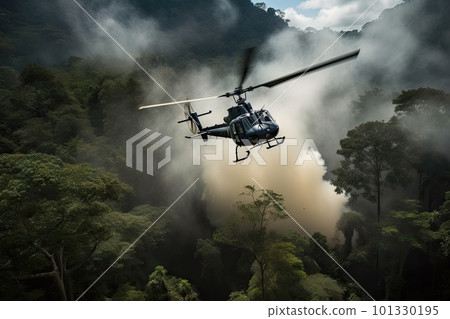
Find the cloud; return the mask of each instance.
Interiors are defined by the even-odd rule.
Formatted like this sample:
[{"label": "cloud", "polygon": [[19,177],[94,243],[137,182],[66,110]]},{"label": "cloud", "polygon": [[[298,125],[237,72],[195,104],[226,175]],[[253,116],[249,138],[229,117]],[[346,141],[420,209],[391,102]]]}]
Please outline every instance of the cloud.
[{"label": "cloud", "polygon": [[[80,52],[75,53],[82,56],[88,55],[100,55],[113,56],[129,60],[121,48],[108,37],[104,30],[134,57],[138,57],[148,53],[170,55],[179,51],[186,43],[199,45],[205,42],[204,29],[189,15],[182,15],[176,24],[168,26],[166,22],[159,17],[149,17],[143,13],[129,2],[121,2],[116,0],[106,1],[99,6],[83,4],[84,8],[98,23],[104,29],[99,28],[76,4],[71,1],[58,0],[76,37],[80,42]],[[222,32],[235,25],[239,17],[239,13],[235,6],[228,0],[214,0],[211,13],[216,23],[215,27],[217,32]]]},{"label": "cloud", "polygon": [[[417,34],[408,27],[409,18],[422,11],[420,5],[404,5],[403,9],[395,11],[395,17],[382,17],[380,22],[367,27],[358,39],[342,38],[319,60],[327,59],[360,48],[362,53],[356,60],[305,76],[289,89],[291,82],[270,89],[261,89],[249,92],[248,99],[256,109],[265,105],[280,126],[279,136],[298,139],[300,145],[306,138],[312,138],[325,161],[327,167],[319,166],[312,162],[299,166],[293,165],[299,149],[290,145],[288,166],[281,166],[279,160],[279,148],[267,150],[263,148],[259,153],[267,160],[268,166],[258,166],[254,161],[247,166],[242,165],[228,166],[227,153],[223,162],[202,161],[202,179],[205,183],[204,198],[208,204],[209,216],[214,223],[220,224],[232,210],[232,203],[243,198],[238,196],[244,184],[254,184],[252,177],[263,186],[284,195],[286,209],[297,221],[311,233],[319,231],[331,238],[336,234],[335,226],[343,211],[349,210],[345,196],[334,193],[334,188],[327,179],[327,169],[338,168],[341,157],[336,155],[336,150],[340,148],[339,141],[346,136],[347,131],[365,121],[374,120],[388,120],[393,114],[393,105],[388,102],[379,105],[363,119],[356,119],[353,115],[352,103],[366,90],[373,89],[375,84],[389,94],[393,91],[407,88],[404,75],[411,70],[412,62],[421,44]],[[256,58],[256,63],[246,83],[252,85],[264,82],[310,65],[339,37],[339,33],[328,31],[306,34],[290,30],[275,34],[265,43]],[[355,11],[355,2],[347,2],[346,10],[349,14]],[[299,229],[289,218],[283,226]],[[420,61],[426,63],[428,57],[420,56]],[[334,5],[344,2],[334,1]],[[333,5],[326,9],[333,10]],[[309,5],[313,8],[312,0]],[[322,3],[318,0],[315,5]]]},{"label": "cloud", "polygon": [[[322,126],[321,121],[325,114],[314,109],[322,103],[322,98],[328,90],[339,84],[346,89],[352,88],[355,82],[348,74],[345,66],[338,66],[335,72],[328,70],[301,79],[296,85],[279,99],[280,95],[289,87],[289,83],[284,84],[270,90],[262,89],[249,93],[248,100],[256,110],[265,105],[280,125],[280,136],[297,140],[297,145],[288,146],[288,165],[280,165],[281,146],[268,150],[262,146],[259,153],[268,166],[261,166],[253,159],[247,166],[243,162],[229,166],[229,152],[234,159],[234,142],[225,140],[224,160],[220,161],[201,160],[202,180],[205,184],[204,200],[208,203],[208,216],[214,225],[221,225],[234,209],[232,204],[239,200],[246,200],[240,195],[244,185],[255,185],[253,178],[265,188],[273,190],[284,195],[286,209],[294,219],[312,233],[319,231],[330,237],[334,236],[336,223],[344,208],[347,198],[334,192],[334,187],[323,178],[327,171],[326,167],[318,165],[315,161],[307,161],[301,166],[294,165],[304,142],[308,138],[316,139],[308,128],[312,122]],[[297,32],[282,32],[270,38],[256,59],[254,67],[246,82],[247,86],[264,82],[307,66],[314,61],[323,46],[329,45],[335,39],[323,34],[312,50],[297,39]],[[201,81],[203,92],[223,92],[235,86],[237,78],[229,77],[214,81]],[[232,100],[219,101],[224,107],[214,106],[213,115],[201,119],[206,126],[219,122],[228,107],[234,104]],[[211,109],[211,105],[198,103],[193,106],[199,113]],[[332,129],[331,136],[343,136],[346,126],[340,125],[338,130]],[[282,223],[279,227],[297,229],[297,225],[289,219]],[[197,72],[199,79],[186,82],[198,83],[205,76]],[[330,52],[330,56],[343,53],[341,46],[336,51]],[[342,94],[342,104],[347,105],[349,97]],[[217,90],[218,82],[222,82],[223,90]],[[321,153],[323,144],[317,144],[318,149]],[[213,82],[216,88],[210,86]],[[231,142],[231,148],[226,146]],[[353,93],[353,89],[347,90]],[[245,151],[240,149],[241,154]]]},{"label": "cloud", "polygon": [[[313,162],[300,166],[294,164],[302,143],[306,138],[312,138],[329,168],[336,168],[340,159],[336,154],[340,140],[356,123],[351,118],[351,102],[367,89],[373,88],[372,80],[375,76],[383,86],[392,89],[405,88],[402,79],[403,71],[410,69],[412,59],[420,46],[416,35],[405,24],[409,17],[418,15],[419,10],[404,10],[404,14],[366,29],[359,40],[341,38],[321,61],[361,47],[361,53],[357,60],[309,75],[299,81],[280,98],[290,84],[286,83],[270,90],[262,88],[249,93],[248,99],[256,110],[266,105],[280,126],[280,136],[298,139],[298,147],[291,146],[287,166],[279,165],[280,148],[259,151],[269,165],[260,167],[254,160],[247,166],[240,163],[234,166],[228,166],[228,152],[226,147],[223,161],[202,161],[201,166],[192,166],[192,142],[183,137],[188,134],[185,126],[176,124],[176,120],[183,118],[183,112],[176,106],[170,108],[154,109],[139,113],[141,125],[173,137],[172,144],[172,162],[161,170],[160,181],[154,183],[160,192],[170,194],[169,198],[177,196],[200,175],[203,189],[193,194],[192,205],[206,201],[208,218],[216,225],[220,225],[234,209],[232,204],[243,197],[239,196],[246,184],[254,184],[253,178],[263,186],[284,195],[287,211],[310,232],[320,231],[331,237],[335,234],[335,225],[342,212],[346,210],[346,197],[335,194],[334,189],[324,177],[327,172],[326,168]],[[310,65],[336,40],[339,34],[325,31],[314,34],[305,34],[291,29],[274,35],[267,40],[256,57],[254,65],[245,85],[256,85]],[[239,74],[234,69],[218,78],[207,67],[188,70],[172,79],[163,77],[162,82],[168,85],[176,98],[191,98],[222,94],[233,89],[238,82]],[[332,25],[348,25],[370,5],[369,0],[360,2],[339,0],[329,1],[311,0],[302,4],[306,8],[319,8],[325,22],[321,25],[308,24],[320,28],[328,21],[334,21]],[[213,115],[200,118],[205,126],[221,123],[228,107],[234,104],[231,99],[221,99],[216,101],[193,103],[196,111],[201,113],[213,110]],[[115,14],[99,16],[115,33],[127,35],[125,29],[141,28],[132,23],[118,26],[114,20],[107,19]],[[159,35],[167,35],[169,31],[162,33],[155,21],[142,20],[137,17],[134,22],[141,22],[151,30],[142,41],[151,41]],[[164,102],[167,98],[160,89],[150,84],[145,90],[149,96],[149,103]],[[376,19],[381,10],[400,1],[379,0],[383,7],[377,13],[371,12],[365,21]],[[392,105],[388,105],[382,118],[369,118],[375,120],[389,119]],[[153,42],[144,43],[126,44],[137,49]],[[196,216],[197,210],[186,208],[186,216]],[[304,18],[307,23],[318,23],[319,18]],[[218,10],[227,10],[228,2],[224,0]],[[108,48],[112,47],[110,39],[106,46],[97,36],[98,43]],[[169,44],[178,45],[175,37],[168,37]],[[119,12],[120,6],[108,8],[110,13]],[[284,226],[297,227],[292,221],[288,220]]]},{"label": "cloud", "polygon": [[[171,33],[162,31],[158,22],[154,19],[145,18],[136,8],[127,3],[121,3],[117,1],[110,1],[97,8],[91,8],[87,5],[83,6],[86,10],[110,36],[133,56],[138,56],[150,49],[154,52],[166,52],[173,49],[173,41],[169,41]],[[129,60],[119,46],[114,43],[103,30],[98,27],[75,3],[59,0],[72,30],[80,44],[79,52],[75,53],[84,56],[100,55],[109,56],[114,56],[120,58],[124,57],[124,60]]]},{"label": "cloud", "polygon": [[300,9],[314,9],[329,8],[344,4],[349,1],[341,0],[308,0],[303,2],[297,7]]},{"label": "cloud", "polygon": [[[202,157],[201,165],[195,167],[195,172],[200,174],[204,189],[202,200],[206,203],[208,216],[213,225],[221,225],[234,210],[233,203],[245,199],[239,196],[246,184],[255,185],[253,178],[263,186],[284,195],[286,209],[297,221],[311,233],[319,231],[331,238],[335,235],[335,226],[343,211],[347,210],[345,197],[334,192],[334,188],[326,178],[327,168],[336,168],[340,159],[336,154],[341,139],[356,125],[352,117],[351,103],[367,89],[371,88],[371,75],[381,72],[383,83],[388,87],[399,80],[393,76],[408,68],[408,57],[419,45],[402,21],[407,16],[401,16],[397,24],[389,24],[380,29],[366,31],[368,35],[360,40],[341,39],[322,57],[321,61],[361,47],[361,53],[357,60],[305,76],[289,89],[291,82],[269,89],[263,88],[250,92],[247,98],[256,110],[265,105],[280,126],[279,136],[298,140],[297,146],[289,146],[288,165],[280,165],[280,147],[266,150],[263,146],[259,152],[268,166],[260,166],[253,159],[249,165],[229,165],[229,152],[234,159],[234,145],[232,141],[224,141],[224,159],[220,161],[208,161]],[[255,57],[255,63],[245,85],[256,85],[311,65],[340,35],[332,31],[306,35],[292,29],[272,35],[266,42]],[[233,70],[219,78],[215,78],[209,69],[191,70],[179,76],[177,83],[172,83],[179,97],[197,97],[219,94],[232,90],[238,82],[238,70]],[[221,123],[227,108],[234,104],[231,99],[221,99],[216,101],[193,103],[194,110],[201,113],[213,110],[213,114],[200,118],[205,126]],[[187,130],[184,125],[174,128],[173,136],[179,136],[180,140],[174,150],[180,150],[176,159],[177,172],[192,172],[192,143],[182,139]],[[326,167],[318,165],[314,162],[307,162],[302,166],[294,165],[303,142],[311,137],[325,160]],[[392,114],[392,105],[387,105],[370,120],[387,120]],[[168,129],[167,123],[174,123],[173,114],[162,120],[155,118],[150,127],[159,122],[165,125],[164,130]],[[290,219],[283,222],[283,228],[299,229]],[[392,42],[396,42],[399,49],[392,53]],[[211,154],[211,150],[204,149],[204,154]],[[172,111],[182,115],[175,107]]]},{"label": "cloud", "polygon": [[[374,0],[307,0],[295,8],[289,8],[285,10],[286,15],[285,18],[291,20],[290,25],[302,29],[309,27],[320,29],[327,27],[337,31],[345,30],[355,22],[351,29],[359,29],[367,22],[377,19],[383,10],[394,6],[404,1],[401,0],[379,0],[374,3]],[[316,16],[310,16],[305,13],[309,10],[319,10]],[[354,21],[364,13],[357,22]],[[370,7],[370,8],[365,14],[364,12]]]}]

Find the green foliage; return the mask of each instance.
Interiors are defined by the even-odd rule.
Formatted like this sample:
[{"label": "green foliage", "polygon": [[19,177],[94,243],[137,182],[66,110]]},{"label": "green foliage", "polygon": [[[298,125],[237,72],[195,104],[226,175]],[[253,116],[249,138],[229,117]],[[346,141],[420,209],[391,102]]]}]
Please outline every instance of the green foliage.
[{"label": "green foliage", "polygon": [[126,78],[118,77],[119,78],[105,80],[102,85],[98,94],[99,102],[103,109],[106,115],[104,120],[104,124],[108,129],[105,131],[107,136],[111,138],[127,138],[128,136],[130,127],[136,127],[138,123],[137,118],[130,115],[135,114],[137,106],[141,105],[143,92],[139,84],[134,78],[130,77]]},{"label": "green foliage", "polygon": [[220,249],[213,240],[209,239],[198,239],[196,247],[195,258],[200,259],[201,267],[201,276],[206,280],[214,280],[216,283],[221,281],[220,275],[223,270],[223,263],[221,255]]},{"label": "green foliage", "polygon": [[52,71],[37,65],[29,65],[23,69],[20,75],[20,81],[2,92],[2,99],[6,106],[0,125],[6,143],[4,151],[11,153],[16,152],[26,153],[31,152],[40,152],[57,155],[67,161],[75,162],[77,151],[76,141],[91,139],[93,133],[88,121],[88,117],[85,111],[65,85]]},{"label": "green foliage", "polygon": [[2,133],[0,151],[10,153],[19,153],[38,152],[56,155],[69,163],[86,162],[103,167],[112,172],[119,172],[123,164],[124,142],[129,136],[130,130],[135,130],[138,120],[129,114],[136,114],[136,108],[142,97],[141,83],[129,75],[111,75],[99,65],[95,65],[95,60],[87,60],[73,57],[66,63],[50,69],[35,65],[26,66],[20,74],[16,74],[16,82],[14,78],[14,71],[4,67],[0,75],[13,76],[12,82],[0,90],[0,99],[4,107],[0,112],[0,133]]},{"label": "green foliage", "polygon": [[282,209],[283,201],[283,196],[270,190],[264,191],[257,191],[254,186],[246,186],[247,192],[240,194],[250,198],[251,202],[244,202],[240,201],[235,204],[240,214],[234,214],[227,222],[226,226],[218,229],[214,234],[214,240],[250,250],[253,253],[260,250],[267,234],[267,227],[272,223],[280,219],[284,219],[288,217]]},{"label": "green foliage", "polygon": [[5,66],[0,66],[0,90],[5,89],[9,89],[7,90],[13,89],[19,85],[19,73],[15,70],[12,68]]},{"label": "green foliage", "polygon": [[304,288],[310,296],[310,300],[331,301],[338,301],[343,300],[344,294],[344,288],[335,280],[323,274],[315,274],[309,276],[304,280],[302,284]]},{"label": "green foliage", "polygon": [[[335,227],[343,232],[345,239],[344,245],[337,250],[344,266],[365,286],[379,298],[385,297],[389,300],[399,300],[407,296],[423,296],[425,288],[431,294],[439,295],[436,287],[445,285],[437,282],[435,278],[447,272],[437,271],[444,268],[449,264],[445,254],[448,240],[448,217],[443,213],[445,209],[437,207],[443,202],[443,194],[448,186],[448,160],[444,154],[447,130],[449,98],[446,92],[428,88],[404,91],[392,101],[396,106],[395,115],[388,123],[380,122],[367,122],[348,132],[347,137],[341,141],[341,149],[337,152],[344,157],[340,167],[332,171],[335,176],[332,182],[336,187],[337,193],[345,193],[353,199],[352,205],[359,205],[354,201],[360,197],[377,203],[379,227],[374,227],[370,220],[357,213],[344,213]],[[416,169],[419,188],[419,200],[405,200],[401,208],[397,207],[381,219],[381,199],[387,188],[393,189],[397,186],[408,186],[412,169]],[[366,92],[354,106],[358,109],[380,105],[383,99],[379,90]],[[411,276],[411,271],[416,271],[417,261],[411,265],[406,260],[421,257],[421,269],[427,269],[433,279],[431,284],[421,283],[418,274]],[[355,230],[359,231],[355,248],[352,244]],[[422,287],[420,292],[411,286]],[[374,281],[368,280],[369,276],[374,276]],[[388,209],[394,207],[385,204]],[[445,289],[439,293],[445,295]],[[424,207],[431,208],[427,212]]]},{"label": "green foliage", "polygon": [[417,173],[419,178],[419,199],[427,210],[437,209],[444,200],[443,195],[448,189],[448,184],[450,181],[450,165],[447,142],[450,137],[449,132],[447,128],[450,121],[450,95],[444,91],[430,88],[421,88],[404,91],[392,101],[396,106],[396,117],[399,126],[407,132],[411,165],[413,166]]},{"label": "green foliage", "polygon": [[111,203],[120,200],[129,189],[114,176],[94,169],[86,164],[70,165],[53,156],[42,154],[34,154],[26,155],[0,155],[0,191],[1,233],[0,240],[2,265],[1,272],[12,275],[11,279],[25,282],[38,278],[53,278],[59,290],[61,299],[73,299],[70,274],[89,260],[100,244],[112,236],[112,225],[108,216],[113,213]]},{"label": "green foliage", "polygon": [[287,300],[303,299],[305,295],[300,283],[306,277],[302,261],[295,255],[296,249],[293,243],[280,240],[278,235],[269,232],[269,228],[272,223],[280,219],[286,218],[286,214],[282,211],[283,196],[272,191],[258,191],[252,186],[246,186],[246,191],[243,195],[250,198],[249,202],[240,201],[235,204],[240,212],[230,217],[225,226],[218,229],[214,234],[214,240],[244,249],[251,253],[254,259],[251,269],[253,274],[249,282],[247,293],[237,291],[229,296],[233,300]]},{"label": "green foliage", "polygon": [[341,231],[344,235],[345,239],[344,250],[344,257],[348,256],[352,251],[352,242],[354,233],[364,227],[364,223],[365,219],[363,215],[359,213],[355,212],[344,212],[336,224],[336,228]]},{"label": "green foliage", "polygon": [[240,290],[242,291],[237,291],[230,293],[229,298],[228,300],[231,301],[251,301],[245,292],[245,291]]},{"label": "green foliage", "polygon": [[381,122],[367,122],[347,132],[347,138],[340,141],[341,148],[336,152],[344,157],[339,168],[332,171],[335,176],[331,183],[336,187],[336,193],[344,193],[351,196],[352,201],[356,199],[360,196],[370,201],[378,203],[378,221],[380,218],[380,202],[382,191],[385,187],[395,188],[398,185],[403,185],[408,181],[409,173],[406,158],[407,158],[404,133],[392,122],[387,123]]},{"label": "green foliage", "polygon": [[57,79],[52,72],[40,66],[31,64],[25,67],[20,74],[21,83],[27,93],[30,100],[26,101],[29,107],[33,109],[37,114],[39,116],[45,118],[48,112],[55,110],[59,105],[71,103],[72,99],[62,82]]},{"label": "green foliage", "polygon": [[402,290],[406,282],[403,272],[408,254],[414,251],[420,250],[429,258],[429,262],[437,267],[445,261],[446,254],[441,249],[446,240],[445,234],[448,234],[449,216],[446,216],[442,206],[440,211],[427,212],[421,211],[421,203],[415,200],[404,200],[402,210],[391,211],[389,223],[381,229],[382,240],[380,244],[384,256],[386,260],[385,267],[391,267],[387,272],[386,280],[387,284],[387,295],[389,299],[394,300],[400,299]]},{"label": "green foliage", "polygon": [[359,247],[357,248],[352,250],[352,252],[347,257],[346,264],[361,265],[359,266],[364,265],[370,261],[369,256],[370,253],[369,248],[371,247]]},{"label": "green foliage", "polygon": [[[118,212],[118,203],[130,189],[115,177],[86,165],[66,164],[85,162],[107,169],[145,189],[129,171],[124,174],[124,140],[140,126],[135,111],[146,95],[143,89],[148,80],[138,69],[132,70],[120,60],[109,57],[86,58],[72,57],[49,69],[39,64],[65,60],[69,52],[79,52],[80,42],[64,16],[61,4],[27,0],[19,3],[5,2],[0,10],[0,64],[22,69],[0,66],[0,153],[26,153],[0,156],[0,249],[0,293],[3,299],[39,300],[72,298],[85,289],[161,214],[162,208],[136,204],[152,202],[153,198],[128,199],[127,213]],[[402,92],[394,101],[396,117],[390,123],[370,122],[357,126],[341,143],[342,166],[336,170],[335,186],[339,192],[375,201],[388,189],[403,184],[410,166],[417,170],[420,203],[408,202],[400,208],[386,205],[386,211],[393,210],[376,229],[370,219],[353,212],[345,213],[336,225],[346,239],[344,246],[328,247],[326,237],[318,232],[313,236],[330,254],[341,257],[346,268],[366,287],[375,273],[371,264],[380,250],[380,276],[385,277],[386,299],[399,299],[410,295],[415,278],[431,278],[428,285],[417,286],[417,299],[433,298],[448,300],[450,228],[448,187],[449,175],[448,149],[449,95],[443,91],[427,87]],[[238,213],[214,233],[214,240],[193,238],[199,272],[192,275],[219,290],[239,290],[228,295],[230,300],[271,299],[357,300],[362,298],[360,288],[351,283],[341,286],[348,278],[337,272],[334,265],[314,241],[297,233],[281,235],[270,231],[272,223],[287,217],[273,199],[283,205],[282,195],[257,191],[248,185],[245,194],[249,200],[236,203]],[[282,12],[261,3],[253,4],[249,1],[231,1],[237,13],[235,25],[217,24],[217,6],[211,1],[133,1],[145,18],[157,16],[162,30],[174,33],[194,20],[193,33],[202,35],[201,42],[184,39],[183,49],[164,54],[145,53],[138,59],[142,66],[172,83],[183,69],[208,66],[219,76],[239,63],[240,48],[261,44],[272,33],[287,27]],[[169,275],[162,266],[155,267],[165,255],[171,261],[170,244],[165,241],[173,228],[171,218],[165,217],[152,227],[87,295],[88,299],[137,300],[197,300],[199,295],[188,281]],[[354,121],[379,120],[387,113],[383,107],[389,96],[379,89],[365,91],[352,105]],[[406,259],[418,256],[426,261],[415,270],[415,262],[409,269]],[[238,271],[225,278],[226,267],[235,264]],[[442,44],[439,32],[432,32],[438,38],[426,41]],[[95,13],[99,4],[85,3]],[[216,283],[233,281],[226,289]],[[367,216],[367,207],[357,210]],[[82,34],[93,39],[93,33]]]},{"label": "green foliage", "polygon": [[448,117],[450,112],[450,95],[442,90],[430,88],[420,88],[400,92],[402,93],[392,101],[395,106],[395,113],[399,116],[405,116],[410,114],[419,113],[428,115],[439,114]]},{"label": "green foliage", "polygon": [[[253,275],[249,282],[248,293],[249,300],[301,300],[305,298],[305,293],[301,285],[302,280],[306,278],[306,274],[304,270],[302,261],[294,255],[295,249],[293,243],[283,242],[273,242],[267,248],[264,258],[264,264],[262,268],[256,260],[252,267]],[[266,282],[262,284],[263,279]],[[264,293],[261,288],[265,289]]]},{"label": "green foliage", "polygon": [[269,224],[277,220],[287,218],[287,216],[283,210],[282,207],[284,200],[283,196],[271,190],[264,190],[257,191],[254,186],[244,186],[248,191],[240,194],[249,197],[253,200],[249,203],[245,203],[240,201],[236,203],[236,207],[252,222],[258,223],[261,231],[266,229]]},{"label": "green foliage", "polygon": [[[281,17],[266,12],[256,7],[249,1],[232,1],[230,6],[218,7],[215,2],[200,0],[185,2],[177,0],[151,1],[134,0],[125,2],[123,6],[129,12],[139,12],[140,21],[157,21],[159,29],[170,34],[182,49],[164,51],[171,64],[183,68],[194,60],[201,61],[202,66],[211,57],[226,59],[240,53],[235,48],[244,48],[261,43],[273,33],[288,27]],[[19,6],[2,5],[0,22],[2,29],[0,36],[0,64],[21,68],[28,63],[38,63],[42,64],[55,63],[63,60],[75,52],[92,53],[91,49],[86,47],[86,39],[96,42],[105,40],[97,35],[96,28],[73,28],[73,17],[86,18],[80,10],[71,11],[63,4],[44,1],[27,1]],[[95,16],[100,14],[99,10],[108,3],[89,2],[82,5]],[[117,22],[126,26],[130,23],[126,17],[116,15]],[[141,47],[138,53],[153,51],[154,47]],[[202,34],[201,38],[196,36]]]},{"label": "green foliage", "polygon": [[[442,207],[440,211],[426,212],[420,211],[421,206],[419,201],[412,200],[405,200],[403,203],[404,210],[398,211],[391,211],[391,225],[382,228],[382,235],[395,241],[403,244],[409,247],[424,250],[428,249],[433,241],[442,240],[442,236],[448,228],[448,219],[450,217],[443,212]],[[447,201],[444,205],[448,203]]]},{"label": "green foliage", "polygon": [[162,266],[157,266],[154,272],[149,276],[149,280],[147,284],[145,292],[147,300],[157,300],[162,301],[166,300],[183,301],[192,301],[199,300],[196,290],[187,280],[168,275],[167,270]]},{"label": "green foliage", "polygon": [[154,271],[149,277],[149,280],[147,284],[146,291],[146,298],[149,300],[153,300],[160,301],[169,300],[168,291],[168,287],[167,289],[166,284],[164,280],[168,271],[161,266],[157,266]]},{"label": "green foliage", "polygon": [[442,253],[444,256],[449,257],[450,255],[450,191],[446,192],[445,196],[446,200],[441,207],[442,218],[440,227],[439,228],[439,233],[441,240],[440,245]]},{"label": "green foliage", "polygon": [[[92,258],[93,260],[91,267],[95,267],[95,271],[88,272],[85,276],[92,278],[91,281],[95,281],[97,273],[100,273],[114,262],[114,266],[108,272],[108,277],[112,280],[106,280],[95,286],[91,289],[89,298],[100,299],[104,296],[114,296],[120,289],[120,285],[129,284],[136,287],[139,290],[143,290],[148,280],[148,274],[154,269],[157,264],[156,257],[158,249],[163,246],[168,236],[171,226],[172,218],[168,215],[160,218],[158,222],[152,226],[150,230],[143,235],[147,228],[154,223],[157,218],[161,215],[164,209],[147,205],[140,205],[135,207],[127,213],[113,212],[108,217],[114,231],[108,241],[101,243]],[[128,250],[117,262],[116,259],[126,250]],[[139,241],[135,242],[138,237]]]},{"label": "green foliage", "polygon": [[[319,272],[322,270],[321,266],[319,263],[323,260],[320,257],[324,255],[313,241],[305,236],[301,235],[299,232],[291,230],[284,235],[284,239],[293,244],[295,248],[295,255],[301,260],[304,265],[305,272],[308,274],[311,274]],[[327,246],[325,237],[325,244],[324,248],[328,247]],[[317,234],[315,238],[318,238]]]},{"label": "green foliage", "polygon": [[120,287],[113,296],[112,299],[114,301],[145,301],[145,294],[144,292],[139,290],[127,283]]},{"label": "green foliage", "polygon": [[[407,258],[422,254],[430,259],[421,267],[443,267],[447,264],[441,247],[446,247],[446,238],[442,231],[447,219],[436,207],[442,203],[442,194],[448,186],[448,161],[442,153],[448,133],[445,129],[448,118],[449,95],[443,91],[427,88],[420,88],[403,92],[392,101],[396,105],[395,115],[390,122],[367,122],[348,132],[347,137],[341,141],[341,149],[337,152],[344,157],[340,167],[332,171],[335,176],[332,182],[336,187],[336,192],[349,194],[353,201],[360,197],[377,203],[379,228],[373,226],[368,218],[364,219],[356,213],[344,213],[336,228],[344,233],[345,242],[340,255],[346,268],[352,270],[356,278],[367,278],[372,274],[378,274],[373,282],[367,281],[367,286],[372,286],[377,296],[384,296],[390,300],[399,300],[405,295],[417,293],[410,287],[405,293],[409,278],[403,272],[413,266],[406,263]],[[397,186],[408,186],[412,169],[416,169],[418,175],[419,193],[419,201],[405,201],[401,209],[396,209],[381,219],[381,199],[387,188],[393,189]],[[385,102],[380,90],[367,91],[354,106],[356,111],[366,108],[376,108]],[[355,248],[352,244],[353,236],[357,228],[359,237]],[[371,260],[377,260],[375,267],[371,266]],[[385,289],[385,294],[380,292],[382,284]],[[430,207],[430,211],[425,211],[422,207]],[[436,268],[431,268],[434,277]],[[438,283],[433,283],[431,287],[437,287]],[[361,115],[368,115],[364,110]]]},{"label": "green foliage", "polygon": [[398,288],[401,282],[404,263],[407,257],[407,253],[412,249],[418,249],[426,251],[429,246],[430,242],[436,239],[436,233],[430,229],[430,223],[436,213],[424,212],[419,212],[420,204],[416,201],[404,201],[404,210],[400,211],[392,211],[390,214],[390,222],[385,226],[381,228],[381,235],[382,240],[380,244],[381,250],[385,256],[392,268],[392,275],[388,278],[388,282],[395,291],[387,291],[391,294],[398,295]]}]

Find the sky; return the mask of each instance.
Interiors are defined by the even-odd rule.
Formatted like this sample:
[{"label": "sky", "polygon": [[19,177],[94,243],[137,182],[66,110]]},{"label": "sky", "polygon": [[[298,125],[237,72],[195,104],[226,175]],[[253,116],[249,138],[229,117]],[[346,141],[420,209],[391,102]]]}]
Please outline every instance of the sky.
[{"label": "sky", "polygon": [[279,9],[285,12],[285,19],[290,19],[290,25],[303,30],[309,27],[312,27],[319,30],[326,27],[337,31],[346,30],[351,26],[350,30],[359,29],[367,22],[377,19],[383,10],[394,7],[396,5],[403,2],[403,0],[268,0],[264,1],[253,1],[254,3],[259,2],[265,2],[268,7]]}]

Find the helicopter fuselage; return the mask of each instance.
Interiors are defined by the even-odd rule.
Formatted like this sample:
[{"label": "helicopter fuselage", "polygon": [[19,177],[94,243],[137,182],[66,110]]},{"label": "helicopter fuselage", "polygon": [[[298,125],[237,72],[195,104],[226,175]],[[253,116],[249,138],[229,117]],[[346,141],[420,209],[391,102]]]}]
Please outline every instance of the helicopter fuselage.
[{"label": "helicopter fuselage", "polygon": [[279,129],[278,125],[267,110],[260,110],[254,111],[249,103],[239,103],[239,104],[228,109],[228,115],[224,119],[224,123],[204,128],[202,131],[208,135],[234,139],[233,140],[237,146],[244,146],[255,145],[261,142],[261,141],[270,140],[277,136]]},{"label": "helicopter fuselage", "polygon": [[[208,141],[208,136],[213,136],[233,139],[236,145],[236,162],[247,159],[250,154],[250,150],[265,144],[267,149],[275,147],[283,143],[286,137],[276,137],[279,131],[279,127],[268,111],[263,109],[257,110],[253,110],[250,103],[246,102],[246,93],[262,87],[271,88],[296,78],[299,79],[308,73],[314,72],[356,58],[359,54],[359,49],[323,62],[318,63],[297,71],[255,86],[242,87],[248,74],[251,60],[254,52],[254,48],[250,48],[247,53],[247,57],[243,66],[241,79],[237,88],[233,91],[224,93],[222,95],[157,104],[139,107],[142,109],[184,103],[185,119],[177,122],[180,123],[187,122],[193,136],[185,136],[188,138],[194,138],[200,136],[204,141]],[[224,123],[218,124],[208,127],[203,127],[198,118],[212,112],[210,111],[205,113],[199,114],[193,111],[190,102],[202,101],[232,96],[236,104],[228,109],[228,115],[224,117]],[[246,150],[247,156],[239,158],[237,150],[239,146],[253,146]]]},{"label": "helicopter fuselage", "polygon": [[230,136],[238,146],[242,146],[251,144],[254,145],[258,143],[262,140],[269,140],[275,137],[278,133],[279,127],[271,117],[267,111],[263,111],[264,115],[259,115],[255,112],[242,115],[230,121],[229,128]]}]

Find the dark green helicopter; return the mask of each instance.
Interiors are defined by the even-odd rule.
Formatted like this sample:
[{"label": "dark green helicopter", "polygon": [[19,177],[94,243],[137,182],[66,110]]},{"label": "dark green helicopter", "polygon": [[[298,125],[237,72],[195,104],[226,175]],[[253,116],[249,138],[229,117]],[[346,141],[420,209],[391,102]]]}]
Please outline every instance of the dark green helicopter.
[{"label": "dark green helicopter", "polygon": [[[254,86],[243,88],[244,82],[248,74],[249,68],[255,49],[251,48],[247,51],[247,56],[243,67],[241,79],[238,87],[232,92],[228,92],[222,95],[195,99],[143,106],[138,109],[141,109],[178,104],[184,104],[184,107],[186,119],[177,122],[179,123],[188,122],[189,128],[193,135],[185,138],[202,137],[204,141],[208,141],[208,135],[218,137],[233,139],[236,145],[236,158],[235,163],[249,158],[250,152],[248,148],[244,157],[239,158],[238,153],[238,148],[244,146],[254,148],[267,143],[267,149],[280,145],[284,142],[285,137],[277,137],[280,128],[268,111],[263,109],[254,110],[249,102],[246,101],[246,93],[261,87],[271,88],[282,83],[331,66],[354,59],[358,56],[360,49],[311,66],[295,72],[267,82]],[[228,115],[224,117],[224,123],[207,127],[203,127],[199,119],[199,117],[212,113],[212,110],[198,115],[193,109],[190,103],[193,102],[214,99],[232,96],[236,104],[228,109]]]}]

